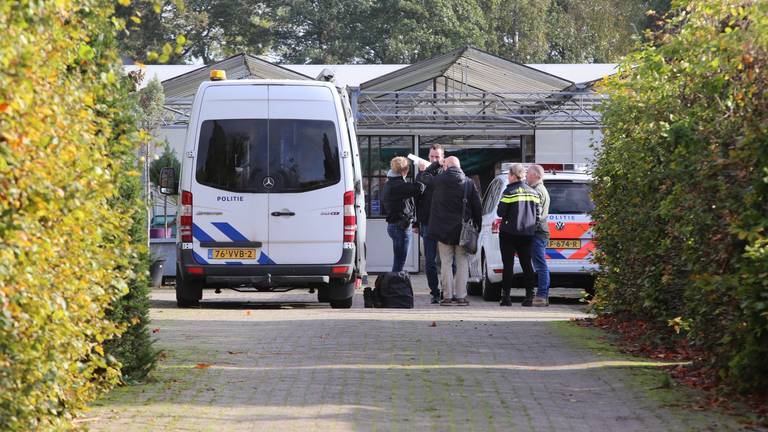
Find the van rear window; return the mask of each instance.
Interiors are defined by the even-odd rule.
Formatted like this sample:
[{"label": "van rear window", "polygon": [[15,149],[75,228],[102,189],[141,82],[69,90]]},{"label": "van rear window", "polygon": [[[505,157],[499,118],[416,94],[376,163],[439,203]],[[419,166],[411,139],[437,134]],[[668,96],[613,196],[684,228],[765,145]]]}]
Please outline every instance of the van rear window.
[{"label": "van rear window", "polygon": [[[197,157],[196,178],[198,183],[215,188],[236,192],[260,192],[281,193],[302,192],[333,185],[340,181],[340,165],[335,126],[333,122],[314,120],[297,120],[236,119],[232,120],[207,120],[202,123]],[[271,187],[265,187],[267,176],[273,180]]]},{"label": "van rear window", "polygon": [[591,184],[584,182],[556,181],[545,181],[545,185],[550,197],[550,203],[549,214],[579,214],[592,213],[594,206],[590,196]]}]

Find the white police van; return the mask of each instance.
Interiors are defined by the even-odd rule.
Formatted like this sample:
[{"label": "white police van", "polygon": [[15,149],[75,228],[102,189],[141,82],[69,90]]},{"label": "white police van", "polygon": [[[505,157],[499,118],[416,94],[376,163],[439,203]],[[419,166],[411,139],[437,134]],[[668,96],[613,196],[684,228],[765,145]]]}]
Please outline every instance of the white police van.
[{"label": "white police van", "polygon": [[350,308],[354,291],[365,274],[365,220],[362,174],[353,120],[346,92],[327,82],[279,80],[227,80],[217,71],[212,71],[212,81],[201,83],[194,99],[181,166],[179,183],[181,199],[178,214],[176,299],[179,307],[197,306],[204,289],[228,288],[245,291],[282,291],[299,288],[317,290],[319,302],[329,302],[333,308]]},{"label": "white police van", "polygon": [[[583,166],[566,164],[542,164],[545,169],[543,181],[550,196],[548,223],[550,231],[550,238],[546,251],[547,263],[550,271],[552,287],[563,286],[583,287],[592,292],[594,280],[593,274],[599,267],[591,261],[595,245],[593,241],[592,224],[590,213],[594,207],[590,197],[592,178],[585,171]],[[502,173],[493,180],[488,187],[482,201],[482,226],[479,236],[477,253],[470,257],[469,274],[469,293],[482,295],[486,301],[496,301],[500,299],[503,267],[499,245],[499,229],[502,221],[496,215],[497,206],[508,183],[508,164],[502,164]],[[516,286],[523,287],[517,276],[521,276],[522,270],[516,258],[515,263]]]}]

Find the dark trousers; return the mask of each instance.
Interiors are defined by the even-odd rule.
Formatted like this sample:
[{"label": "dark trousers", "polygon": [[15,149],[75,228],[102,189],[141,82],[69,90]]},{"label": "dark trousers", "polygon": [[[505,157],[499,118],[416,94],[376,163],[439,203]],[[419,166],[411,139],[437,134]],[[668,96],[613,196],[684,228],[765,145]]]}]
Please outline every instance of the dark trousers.
[{"label": "dark trousers", "polygon": [[429,239],[429,229],[427,224],[422,224],[420,227],[420,233],[423,239],[425,260],[425,271],[430,292],[433,296],[439,296],[440,294],[438,276],[438,269],[436,261],[437,253],[437,240]]},{"label": "dark trousers", "polygon": [[514,260],[516,253],[523,271],[526,293],[526,297],[531,297],[533,294],[533,287],[535,283],[531,257],[534,236],[520,236],[510,235],[501,231],[499,235],[500,248],[503,264],[503,288],[506,295],[514,284]]}]

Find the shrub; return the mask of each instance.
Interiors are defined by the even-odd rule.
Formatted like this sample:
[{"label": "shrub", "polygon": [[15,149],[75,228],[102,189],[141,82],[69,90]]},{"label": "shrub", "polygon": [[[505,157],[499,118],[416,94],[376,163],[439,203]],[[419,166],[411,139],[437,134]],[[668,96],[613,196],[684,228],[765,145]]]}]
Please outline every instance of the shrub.
[{"label": "shrub", "polygon": [[597,258],[603,269],[598,281],[598,311],[647,319],[689,330],[688,339],[711,354],[710,363],[719,370],[724,382],[744,391],[763,391],[768,385],[768,257],[768,92],[768,2],[706,0],[691,3],[678,1],[672,5],[679,12],[668,20],[661,32],[650,35],[649,41],[623,61],[619,74],[607,80],[604,90],[611,98],[604,108],[605,133],[595,168],[596,236],[600,249]]},{"label": "shrub", "polygon": [[121,71],[113,48],[115,26],[111,19],[112,3],[100,0],[41,2],[21,0],[0,3],[0,26],[4,31],[0,43],[0,256],[0,430],[38,430],[70,428],[72,419],[84,405],[119,379],[118,363],[103,350],[105,341],[119,334],[125,325],[107,320],[106,311],[132,284],[140,283],[144,270],[138,265],[147,246],[137,246],[130,230],[140,208],[129,190],[137,179],[134,110],[123,110],[128,87],[120,77]]}]

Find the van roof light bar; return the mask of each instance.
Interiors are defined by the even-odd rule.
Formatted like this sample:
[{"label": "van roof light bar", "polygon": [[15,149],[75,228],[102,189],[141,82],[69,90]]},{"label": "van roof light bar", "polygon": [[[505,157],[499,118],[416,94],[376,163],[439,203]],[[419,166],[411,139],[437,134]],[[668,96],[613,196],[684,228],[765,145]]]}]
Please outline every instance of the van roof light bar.
[{"label": "van roof light bar", "polygon": [[215,69],[210,71],[210,73],[209,77],[211,81],[222,81],[227,79],[225,70],[217,70]]}]

